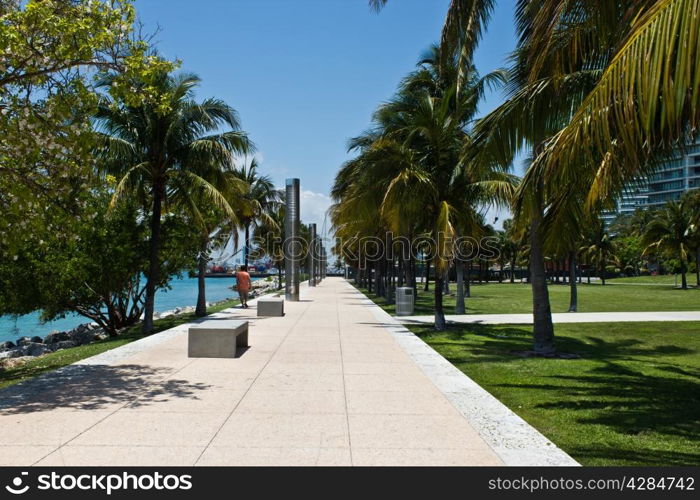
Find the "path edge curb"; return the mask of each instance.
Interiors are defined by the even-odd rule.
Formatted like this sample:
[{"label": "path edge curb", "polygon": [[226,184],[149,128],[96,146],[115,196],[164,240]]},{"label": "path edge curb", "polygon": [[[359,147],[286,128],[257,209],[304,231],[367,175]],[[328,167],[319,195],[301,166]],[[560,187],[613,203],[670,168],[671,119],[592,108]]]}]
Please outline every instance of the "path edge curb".
[{"label": "path edge curb", "polygon": [[441,355],[397,320],[358,290],[378,321],[380,321],[406,353],[495,452],[506,466],[579,466],[581,465],[473,380],[454,366]]}]

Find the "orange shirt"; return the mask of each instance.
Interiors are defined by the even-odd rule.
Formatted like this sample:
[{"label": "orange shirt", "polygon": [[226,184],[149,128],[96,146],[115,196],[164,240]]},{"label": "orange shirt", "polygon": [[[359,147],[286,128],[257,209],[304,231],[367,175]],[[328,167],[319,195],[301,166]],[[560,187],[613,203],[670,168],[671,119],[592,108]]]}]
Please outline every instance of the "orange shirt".
[{"label": "orange shirt", "polygon": [[236,274],[237,286],[239,290],[244,291],[249,291],[251,284],[251,279],[249,273],[245,271],[238,271]]}]

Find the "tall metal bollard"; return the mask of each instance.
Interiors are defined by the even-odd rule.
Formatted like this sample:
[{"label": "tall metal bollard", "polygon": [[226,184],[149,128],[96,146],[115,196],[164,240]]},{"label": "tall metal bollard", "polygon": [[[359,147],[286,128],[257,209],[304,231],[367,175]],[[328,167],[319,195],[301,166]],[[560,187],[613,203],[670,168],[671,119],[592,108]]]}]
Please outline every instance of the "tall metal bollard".
[{"label": "tall metal bollard", "polygon": [[309,234],[308,261],[309,286],[314,287],[317,285],[317,263],[315,245],[316,247],[316,224],[312,222],[309,226]]},{"label": "tall metal bollard", "polygon": [[299,270],[301,254],[299,236],[300,214],[300,182],[298,178],[286,179],[286,203],[285,226],[285,237],[283,249],[285,258],[285,297],[287,301],[299,301]]},{"label": "tall metal bollard", "polygon": [[320,283],[323,279],[323,271],[322,273],[323,267],[323,249],[321,240],[319,237],[317,249],[318,267],[318,279]]}]

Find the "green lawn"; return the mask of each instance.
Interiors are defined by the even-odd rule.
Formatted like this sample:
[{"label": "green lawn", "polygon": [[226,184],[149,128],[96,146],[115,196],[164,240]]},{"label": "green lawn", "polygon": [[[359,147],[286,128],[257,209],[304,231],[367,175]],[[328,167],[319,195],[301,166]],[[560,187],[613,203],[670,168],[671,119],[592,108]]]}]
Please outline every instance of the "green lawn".
[{"label": "green lawn", "polygon": [[[613,278],[606,280],[606,283],[624,283],[648,285],[661,285],[680,286],[681,282],[681,274],[677,275],[666,275],[648,276]],[[686,277],[689,286],[693,286],[696,285],[696,278],[694,273],[687,273]]]},{"label": "green lawn", "polygon": [[410,328],[443,356],[584,465],[700,465],[700,328],[697,323],[672,323],[651,323],[568,324],[556,326],[558,350],[581,354],[581,359],[571,360],[522,358],[510,352],[531,349],[531,327],[502,325],[495,326],[473,325],[454,327],[440,334],[427,327]]},{"label": "green lawn", "polygon": [[[129,329],[119,337],[59,351],[42,356],[16,367],[5,370],[0,368],[0,389],[39,375],[46,372],[51,371],[137,340],[144,337],[140,334],[140,326],[137,325]],[[197,319],[193,313],[187,313],[168,317],[154,321],[155,333],[160,332]],[[208,308],[208,314],[212,314],[240,303],[236,298]]]},{"label": "green lawn", "polygon": [[[700,289],[679,290],[671,286],[638,286],[607,284],[584,284],[578,285],[578,312],[651,311],[675,311],[700,310]],[[481,285],[471,285],[472,296],[466,299],[467,313],[479,314],[526,313],[532,312],[532,301],[531,290],[529,284],[492,283]],[[569,285],[552,285],[548,288],[553,312],[567,312],[569,304]],[[415,314],[433,315],[434,294],[432,282],[430,292],[424,292],[420,283],[416,303]],[[451,287],[452,294],[444,297],[445,314],[454,314],[456,285],[452,282]],[[392,305],[383,305],[388,312],[394,314],[396,308]]]}]

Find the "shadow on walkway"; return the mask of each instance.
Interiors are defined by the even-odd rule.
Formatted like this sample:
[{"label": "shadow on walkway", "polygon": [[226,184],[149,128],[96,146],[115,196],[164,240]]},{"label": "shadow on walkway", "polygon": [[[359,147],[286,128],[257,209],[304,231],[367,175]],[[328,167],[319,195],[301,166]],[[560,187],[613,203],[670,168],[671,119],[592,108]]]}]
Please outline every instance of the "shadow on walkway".
[{"label": "shadow on walkway", "polygon": [[163,397],[182,398],[195,398],[198,391],[209,389],[210,385],[178,379],[163,379],[174,370],[170,368],[159,368],[135,364],[127,365],[74,365],[33,380],[31,384],[22,384],[8,388],[0,393],[0,415],[20,414],[56,410],[98,410],[133,402],[145,392]]}]

